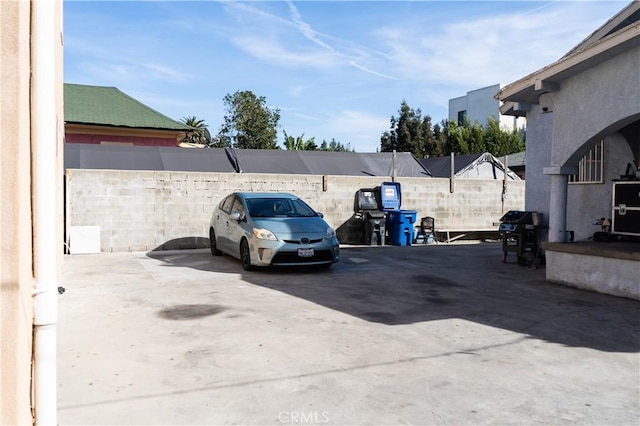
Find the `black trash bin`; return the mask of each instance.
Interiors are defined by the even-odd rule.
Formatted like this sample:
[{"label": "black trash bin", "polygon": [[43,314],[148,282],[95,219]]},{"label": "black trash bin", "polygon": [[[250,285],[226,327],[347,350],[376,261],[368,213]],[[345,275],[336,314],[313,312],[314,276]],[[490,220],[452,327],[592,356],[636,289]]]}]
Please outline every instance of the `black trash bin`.
[{"label": "black trash bin", "polygon": [[365,188],[357,191],[355,197],[354,209],[356,219],[361,220],[362,232],[362,239],[364,244],[373,245],[385,245],[386,233],[386,212],[382,210],[377,193],[375,189],[369,189]]}]

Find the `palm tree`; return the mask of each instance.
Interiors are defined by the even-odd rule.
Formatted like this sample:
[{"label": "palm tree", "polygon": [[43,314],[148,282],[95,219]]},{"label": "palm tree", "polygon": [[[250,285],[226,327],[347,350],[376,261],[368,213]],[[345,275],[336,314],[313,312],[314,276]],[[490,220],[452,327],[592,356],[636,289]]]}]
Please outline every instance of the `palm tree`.
[{"label": "palm tree", "polygon": [[199,119],[195,116],[181,118],[181,122],[195,129],[191,132],[187,133],[185,137],[181,142],[188,143],[197,144],[208,145],[211,139],[207,127],[208,127],[203,120]]},{"label": "palm tree", "polygon": [[294,137],[287,134],[286,131],[283,130],[284,136],[284,144],[286,149],[289,150],[295,150],[295,139]]},{"label": "palm tree", "polygon": [[318,148],[315,142],[315,137],[310,138],[305,141],[304,138],[304,134],[294,138],[295,137],[288,135],[283,129],[284,137],[284,145],[287,150],[317,150]]}]

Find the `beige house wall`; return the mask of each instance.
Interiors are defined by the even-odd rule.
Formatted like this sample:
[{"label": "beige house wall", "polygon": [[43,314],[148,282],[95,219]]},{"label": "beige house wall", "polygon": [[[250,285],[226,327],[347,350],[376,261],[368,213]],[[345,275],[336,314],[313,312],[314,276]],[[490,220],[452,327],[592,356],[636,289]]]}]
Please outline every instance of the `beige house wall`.
[{"label": "beige house wall", "polygon": [[[35,281],[33,270],[34,262],[33,249],[35,236],[32,231],[32,156],[33,130],[37,123],[32,122],[32,108],[39,101],[32,91],[31,77],[32,65],[32,51],[31,42],[33,30],[32,15],[33,1],[0,1],[0,126],[2,138],[0,148],[0,280],[0,424],[29,424],[33,422],[32,390],[33,304],[32,293]],[[55,11],[56,32],[50,35],[56,44],[56,68],[51,70],[56,74],[56,102],[58,114],[59,134],[62,135],[62,57],[61,18],[62,2],[56,2]],[[56,191],[57,199],[61,199],[61,185],[52,185],[51,191]],[[61,170],[61,157],[50,159],[56,162],[56,167]],[[61,148],[62,137],[57,137],[57,144]],[[58,223],[62,225],[61,214]]]},{"label": "beige house wall", "polygon": [[[188,248],[208,244],[208,224],[212,210],[223,197],[234,191],[287,191],[301,197],[323,214],[329,224],[339,232],[352,224],[355,194],[359,189],[377,187],[384,181],[391,181],[391,177],[364,177],[344,176],[211,173],[154,171],[72,170],[66,170],[67,182],[67,241],[72,252],[79,243],[68,233],[75,227],[99,227],[100,250],[104,252],[145,251],[160,248]],[[524,181],[507,181],[507,190],[503,198],[503,182],[498,180],[456,179],[452,193],[449,179],[435,178],[399,178],[402,192],[402,210],[417,210],[417,219],[423,216],[435,217],[437,229],[470,230],[498,229],[496,223],[507,210],[522,210],[524,206]]]}]

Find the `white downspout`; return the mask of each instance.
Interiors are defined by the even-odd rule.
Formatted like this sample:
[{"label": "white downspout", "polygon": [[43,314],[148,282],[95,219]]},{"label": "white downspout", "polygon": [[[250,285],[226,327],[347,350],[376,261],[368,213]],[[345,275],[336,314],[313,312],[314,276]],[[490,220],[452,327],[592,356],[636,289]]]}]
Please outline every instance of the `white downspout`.
[{"label": "white downspout", "polygon": [[56,0],[36,0],[31,2],[32,8],[32,38],[31,51],[32,77],[31,84],[32,174],[33,190],[32,201],[33,205],[34,271],[35,281],[34,298],[33,373],[34,416],[36,425],[57,425],[57,349],[56,326],[58,314],[57,299],[57,269],[58,249],[63,242],[57,238],[58,187],[57,164],[58,154],[57,149],[56,70]]}]

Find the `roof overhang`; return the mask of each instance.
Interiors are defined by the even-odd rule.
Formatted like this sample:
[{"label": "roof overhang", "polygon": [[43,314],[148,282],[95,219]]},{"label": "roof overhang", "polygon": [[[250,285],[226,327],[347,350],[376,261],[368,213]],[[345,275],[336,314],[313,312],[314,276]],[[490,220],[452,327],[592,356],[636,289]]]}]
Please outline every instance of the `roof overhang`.
[{"label": "roof overhang", "polygon": [[133,135],[151,137],[160,137],[177,136],[185,134],[186,130],[152,128],[132,127],[117,126],[93,124],[65,122],[65,133],[72,134],[110,135],[130,136]]},{"label": "roof overhang", "polygon": [[577,51],[544,68],[502,88],[495,97],[502,102],[501,113],[507,115],[524,115],[532,103],[537,105],[540,95],[558,90],[561,82],[633,48],[640,46],[640,24],[635,24],[619,31],[591,45],[583,50]]}]

